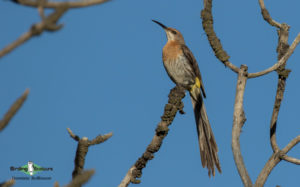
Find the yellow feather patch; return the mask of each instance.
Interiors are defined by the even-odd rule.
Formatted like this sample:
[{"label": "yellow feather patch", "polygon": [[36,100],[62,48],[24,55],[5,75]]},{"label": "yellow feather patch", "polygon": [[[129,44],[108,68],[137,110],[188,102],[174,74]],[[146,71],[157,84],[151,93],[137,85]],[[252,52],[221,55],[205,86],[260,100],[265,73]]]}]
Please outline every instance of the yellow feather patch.
[{"label": "yellow feather patch", "polygon": [[196,88],[200,88],[201,84],[199,79],[200,78],[196,77],[195,82],[195,84],[191,87],[190,92],[194,92],[192,91]]}]

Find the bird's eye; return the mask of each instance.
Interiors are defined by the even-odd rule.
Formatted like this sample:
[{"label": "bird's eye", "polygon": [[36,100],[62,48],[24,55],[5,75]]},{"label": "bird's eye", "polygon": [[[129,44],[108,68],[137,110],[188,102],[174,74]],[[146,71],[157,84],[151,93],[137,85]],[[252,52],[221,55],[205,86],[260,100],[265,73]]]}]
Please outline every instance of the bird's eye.
[{"label": "bird's eye", "polygon": [[177,33],[177,32],[173,30],[172,31],[172,32],[175,36]]}]

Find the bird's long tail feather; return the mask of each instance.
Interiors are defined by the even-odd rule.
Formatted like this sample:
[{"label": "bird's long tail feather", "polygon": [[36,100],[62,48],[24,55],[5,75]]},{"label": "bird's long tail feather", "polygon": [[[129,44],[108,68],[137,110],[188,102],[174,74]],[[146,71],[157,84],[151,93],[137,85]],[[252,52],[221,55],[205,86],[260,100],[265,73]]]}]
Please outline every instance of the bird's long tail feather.
[{"label": "bird's long tail feather", "polygon": [[193,89],[193,92],[190,92],[190,94],[194,110],[198,136],[200,151],[202,165],[203,167],[207,167],[208,171],[208,175],[211,176],[211,173],[214,177],[215,175],[215,167],[217,168],[220,173],[221,173],[221,168],[218,156],[218,148],[211,128],[207,115],[204,103],[203,104],[203,99],[200,92],[200,89]]}]

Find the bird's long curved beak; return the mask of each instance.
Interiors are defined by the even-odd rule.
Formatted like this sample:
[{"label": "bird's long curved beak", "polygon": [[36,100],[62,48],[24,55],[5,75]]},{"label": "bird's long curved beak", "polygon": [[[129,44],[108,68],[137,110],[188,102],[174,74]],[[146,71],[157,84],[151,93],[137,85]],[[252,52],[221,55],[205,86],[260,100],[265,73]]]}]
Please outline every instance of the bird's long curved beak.
[{"label": "bird's long curved beak", "polygon": [[167,29],[169,27],[167,27],[161,23],[155,20],[151,20],[161,26],[163,29]]}]

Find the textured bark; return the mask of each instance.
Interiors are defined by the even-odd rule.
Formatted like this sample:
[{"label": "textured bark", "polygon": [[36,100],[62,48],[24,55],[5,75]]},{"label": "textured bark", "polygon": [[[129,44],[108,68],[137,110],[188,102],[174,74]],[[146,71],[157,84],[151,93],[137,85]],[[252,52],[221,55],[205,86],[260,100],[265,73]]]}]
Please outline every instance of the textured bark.
[{"label": "textured bark", "polygon": [[236,91],[236,94],[234,108],[233,122],[232,135],[232,150],[234,157],[235,163],[238,170],[240,176],[245,187],[250,187],[252,186],[252,182],[248,173],[245,166],[241,152],[240,147],[240,138],[241,130],[246,120],[246,119],[243,107],[244,93],[246,85],[247,77],[247,66],[243,65],[242,65],[239,71],[238,76]]},{"label": "textured bark", "polygon": [[278,146],[276,140],[276,128],[278,115],[285,88],[286,80],[290,72],[290,70],[285,69],[286,62],[294,51],[300,41],[300,32],[291,45],[288,44],[289,28],[290,28],[287,24],[278,22],[273,20],[265,6],[263,0],[259,0],[259,3],[264,20],[272,26],[278,28],[278,45],[277,49],[278,57],[278,61],[272,66],[262,71],[251,73],[247,73],[247,66],[243,66],[239,69],[229,61],[229,57],[222,47],[220,40],[216,35],[213,27],[212,0],[204,0],[204,8],[201,12],[202,24],[204,30],[207,36],[209,42],[217,58],[234,72],[238,74],[238,79],[234,109],[234,116],[232,134],[232,149],[236,165],[244,186],[252,186],[251,179],[246,169],[240,149],[240,135],[241,129],[246,119],[243,109],[243,96],[247,78],[254,78],[265,75],[276,70],[278,74],[278,83],[277,90],[270,127],[270,141],[274,153],[271,157],[258,177],[255,186],[262,186],[272,170],[280,161],[282,159],[295,164],[299,164],[300,160],[286,155]]},{"label": "textured bark", "polygon": [[86,137],[81,138],[77,135],[73,134],[73,133],[68,127],[67,129],[69,134],[74,140],[78,142],[75,159],[74,162],[74,169],[72,173],[72,177],[73,179],[82,173],[83,171],[84,166],[85,162],[85,158],[87,154],[89,146],[99,144],[109,139],[112,135],[112,133],[109,133],[105,135],[99,135],[95,138],[92,140],[88,140],[88,138]]},{"label": "textured bark", "polygon": [[142,155],[129,170],[119,185],[119,187],[125,187],[132,183],[137,184],[141,182],[136,178],[141,178],[143,168],[145,168],[148,161],[153,159],[154,157],[154,153],[158,152],[161,147],[162,144],[164,139],[167,135],[169,130],[168,126],[172,123],[178,111],[182,114],[184,114],[183,107],[184,106],[181,100],[185,97],[185,89],[177,86],[170,91],[168,103],[165,105],[163,117],[162,115],[161,120],[158,124],[155,131],[155,134],[151,142],[146,149],[146,150]]},{"label": "textured bark", "polygon": [[2,120],[0,120],[0,131],[2,131],[8,124],[13,117],[22,106],[25,101],[26,100],[29,93],[29,91],[30,90],[26,89],[22,96],[15,101],[14,103],[7,112],[4,116]]}]

